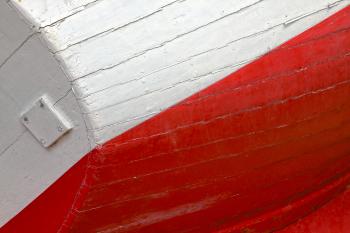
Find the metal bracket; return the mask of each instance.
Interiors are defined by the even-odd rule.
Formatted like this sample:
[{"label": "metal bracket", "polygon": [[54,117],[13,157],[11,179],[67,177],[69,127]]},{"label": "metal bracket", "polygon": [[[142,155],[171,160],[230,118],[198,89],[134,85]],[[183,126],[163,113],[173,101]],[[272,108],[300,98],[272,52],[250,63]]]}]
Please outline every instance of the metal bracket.
[{"label": "metal bracket", "polygon": [[53,104],[47,96],[43,95],[40,99],[35,102],[28,110],[21,115],[21,121],[25,126],[32,134],[44,147],[48,147],[53,144],[66,133],[73,128],[72,124],[70,123],[68,119],[54,108]]}]

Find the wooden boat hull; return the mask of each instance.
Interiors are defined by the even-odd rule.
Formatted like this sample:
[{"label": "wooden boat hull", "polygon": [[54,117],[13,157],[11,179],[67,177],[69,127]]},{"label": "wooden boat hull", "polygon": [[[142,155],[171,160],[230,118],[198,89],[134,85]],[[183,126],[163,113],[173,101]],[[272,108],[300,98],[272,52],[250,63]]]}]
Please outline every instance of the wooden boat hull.
[{"label": "wooden boat hull", "polygon": [[[345,0],[339,7],[340,11],[334,12],[324,20],[267,52],[229,65],[206,57],[173,70],[173,76],[158,74],[162,79],[190,74],[188,79],[171,82],[151,78],[152,72],[132,81],[137,83],[117,96],[121,83],[98,84],[123,71],[113,69],[160,47],[155,47],[108,67],[106,57],[113,58],[102,46],[101,67],[93,71],[88,58],[83,57],[97,39],[102,41],[119,29],[113,29],[78,43],[65,44],[63,34],[71,18],[44,26],[43,37],[51,43],[52,49],[74,85],[53,103],[53,107],[65,97],[73,107],[61,106],[61,110],[76,122],[72,130],[47,149],[42,149],[43,159],[51,155],[68,154],[61,161],[55,173],[37,183],[37,187],[20,206],[7,199],[2,204],[12,210],[3,219],[4,224],[0,232],[138,232],[267,232],[279,230],[310,213],[343,191],[350,182],[350,101],[350,8]],[[197,63],[206,66],[206,60],[223,64],[221,68],[199,74]],[[261,33],[248,36],[255,46]],[[226,57],[226,45],[219,55],[211,54],[214,58]],[[278,26],[287,28],[303,16]],[[7,198],[18,189],[11,188],[2,196]],[[196,81],[207,76],[213,79],[203,84]],[[97,4],[86,10],[77,11],[76,16],[101,5]],[[53,30],[57,30],[56,39],[49,38]],[[27,6],[13,5],[25,12]],[[3,62],[5,68],[11,65],[10,60]],[[267,41],[274,37],[266,36],[259,39]],[[54,166],[48,159],[43,166]],[[235,71],[229,75],[220,77],[229,70]],[[75,119],[71,109],[79,113]],[[3,172],[7,177],[0,179],[8,179],[10,172]],[[18,175],[20,181],[24,180],[25,175]],[[80,142],[82,148],[73,151]],[[30,145],[38,143],[33,137]],[[3,74],[12,74],[10,68]],[[55,92],[49,89],[50,96]]]}]

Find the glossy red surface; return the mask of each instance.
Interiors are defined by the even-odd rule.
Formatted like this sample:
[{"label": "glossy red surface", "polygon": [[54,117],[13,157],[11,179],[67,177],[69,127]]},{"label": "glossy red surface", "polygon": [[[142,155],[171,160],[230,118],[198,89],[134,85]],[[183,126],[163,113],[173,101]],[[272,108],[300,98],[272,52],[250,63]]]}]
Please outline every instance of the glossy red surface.
[{"label": "glossy red surface", "polygon": [[346,233],[350,232],[350,190],[348,190],[318,210],[288,227],[277,233]]},{"label": "glossy red surface", "polygon": [[70,214],[72,204],[76,196],[85,173],[87,157],[85,157],[63,176],[19,214],[13,219],[0,229],[0,233],[50,233],[57,232],[62,226],[62,224],[66,217]]},{"label": "glossy red surface", "polygon": [[[215,84],[108,142],[90,153],[21,213],[2,229],[0,233],[17,232],[80,232],[210,232],[214,231],[235,232],[260,232],[280,229],[323,204],[340,192],[350,180],[350,116],[350,6],[325,21]],[[48,228],[36,224],[49,217]]]}]

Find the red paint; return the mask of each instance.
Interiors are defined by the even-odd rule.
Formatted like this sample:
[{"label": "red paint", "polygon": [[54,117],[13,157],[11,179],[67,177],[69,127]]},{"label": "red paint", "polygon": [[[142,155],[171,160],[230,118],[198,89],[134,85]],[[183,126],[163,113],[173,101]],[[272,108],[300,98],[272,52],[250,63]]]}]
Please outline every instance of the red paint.
[{"label": "red paint", "polygon": [[317,211],[311,214],[305,218],[300,220],[296,223],[279,232],[280,233],[334,233],[345,233],[350,231],[350,191],[349,189],[338,197],[333,200]]},{"label": "red paint", "polygon": [[0,233],[47,233],[56,232],[61,226],[64,220],[69,213],[73,201],[76,197],[84,176],[84,171],[86,168],[87,156],[74,166],[63,176],[19,214],[2,228],[0,228]]},{"label": "red paint", "polygon": [[[303,217],[316,209],[320,206],[324,204],[331,197],[336,197],[339,193],[339,189],[345,185],[349,182],[350,174],[340,179],[326,186],[320,190],[309,195],[293,203],[282,208],[269,212],[247,221],[230,228],[226,228],[217,232],[217,233],[236,232],[266,232],[266,228],[267,229],[274,231],[276,225],[278,225],[282,222],[291,222],[295,221],[295,216]],[[302,231],[294,231],[295,226],[286,228],[279,233],[307,233]],[[346,228],[342,231],[335,231],[335,228],[331,226],[327,229],[334,229],[326,233],[331,233],[335,232],[340,233],[347,233]],[[316,231],[312,231],[309,233],[317,233],[326,232],[322,227],[318,227]],[[312,219],[314,222],[315,218],[306,217],[309,221],[308,223],[304,220],[306,224],[305,226],[310,226]],[[342,207],[337,207],[338,209],[342,209],[346,211],[350,211],[350,205]],[[337,216],[341,219],[350,219],[349,216],[344,215],[342,216]],[[329,219],[324,219],[325,225],[329,224]],[[317,211],[310,216],[320,214],[317,212],[322,212],[323,210]],[[327,216],[332,217],[330,214]],[[346,224],[342,225],[345,226]]]},{"label": "red paint", "polygon": [[[350,6],[330,18],[217,83],[110,141],[90,153],[49,189],[2,229],[1,233],[14,232],[54,232],[94,232],[108,230],[112,232],[136,231],[149,232],[192,232],[256,230],[260,231],[280,229],[316,208],[339,193],[350,180],[350,60]],[[52,217],[48,230],[34,227],[48,216]],[[60,203],[56,202],[60,195],[68,196]],[[71,194],[77,194],[73,203]],[[70,191],[65,191],[70,183]],[[74,191],[80,185],[79,192]]]}]

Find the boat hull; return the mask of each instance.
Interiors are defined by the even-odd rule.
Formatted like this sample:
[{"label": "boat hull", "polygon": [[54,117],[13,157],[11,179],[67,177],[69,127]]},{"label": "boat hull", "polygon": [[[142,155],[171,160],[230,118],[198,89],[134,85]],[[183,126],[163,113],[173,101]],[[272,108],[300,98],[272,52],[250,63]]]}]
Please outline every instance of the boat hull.
[{"label": "boat hull", "polygon": [[[325,20],[268,52],[251,60],[243,61],[240,68],[229,75],[214,82],[134,125],[122,129],[113,137],[105,136],[115,133],[117,128],[97,127],[94,116],[108,109],[118,124],[119,113],[111,110],[114,105],[93,107],[95,102],[83,102],[93,94],[80,97],[76,86],[77,99],[89,131],[95,133],[93,138],[98,145],[94,145],[92,150],[77,157],[71,168],[66,170],[62,176],[1,228],[0,233],[23,232],[142,232],[267,232],[279,230],[308,214],[345,190],[350,180],[350,8],[346,7]],[[151,106],[155,100],[152,96],[147,103]],[[99,104],[105,96],[94,100]],[[54,147],[61,148],[58,140]],[[138,105],[141,110],[148,107]],[[131,106],[128,112],[134,112]],[[107,116],[104,124],[108,125]],[[69,60],[66,64],[69,71]],[[85,120],[90,117],[90,123]]]}]

